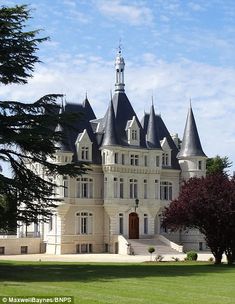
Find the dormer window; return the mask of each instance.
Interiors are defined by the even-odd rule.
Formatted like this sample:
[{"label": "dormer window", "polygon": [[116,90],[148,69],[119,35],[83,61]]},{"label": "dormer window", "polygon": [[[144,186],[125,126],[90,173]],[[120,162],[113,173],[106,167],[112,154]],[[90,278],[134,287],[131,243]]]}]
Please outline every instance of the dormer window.
[{"label": "dormer window", "polygon": [[163,153],[162,158],[162,165],[165,166],[169,166],[169,154],[167,153]]},{"label": "dormer window", "polygon": [[129,120],[127,123],[126,130],[127,132],[128,144],[136,146],[139,146],[140,136],[140,132],[139,127],[136,116],[133,116],[132,120]]},{"label": "dormer window", "polygon": [[171,166],[171,150],[170,146],[166,137],[161,141],[161,146],[163,151],[162,158],[162,166],[169,166],[167,167]]},{"label": "dormer window", "polygon": [[92,143],[90,139],[86,129],[81,133],[79,134],[75,143],[76,144],[78,160],[85,161],[91,161],[92,159]]}]

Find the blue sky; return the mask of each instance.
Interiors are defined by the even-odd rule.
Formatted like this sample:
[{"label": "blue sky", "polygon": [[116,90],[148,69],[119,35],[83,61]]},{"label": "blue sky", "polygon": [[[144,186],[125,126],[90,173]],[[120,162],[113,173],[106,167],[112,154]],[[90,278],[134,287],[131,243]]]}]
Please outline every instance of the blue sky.
[{"label": "blue sky", "polygon": [[156,112],[161,114],[171,133],[178,133],[182,138],[190,97],[191,99],[201,140],[205,152],[209,157],[217,155],[228,156],[234,162],[233,169],[235,171],[235,1],[231,0],[190,1],[182,0],[78,0],[0,1],[0,5],[30,4],[33,18],[30,22],[30,28],[43,28],[42,36],[50,36],[51,40],[40,46],[39,55],[44,64],[37,65],[34,76],[27,85],[1,87],[1,94],[4,98],[33,101],[47,93],[64,93],[68,102],[82,102],[86,92],[97,116],[102,116],[108,106],[110,90],[114,88],[114,60],[120,38],[126,65],[125,73],[126,85],[126,92],[139,117],[142,117],[144,111],[148,111],[151,103],[151,96],[153,95]]}]

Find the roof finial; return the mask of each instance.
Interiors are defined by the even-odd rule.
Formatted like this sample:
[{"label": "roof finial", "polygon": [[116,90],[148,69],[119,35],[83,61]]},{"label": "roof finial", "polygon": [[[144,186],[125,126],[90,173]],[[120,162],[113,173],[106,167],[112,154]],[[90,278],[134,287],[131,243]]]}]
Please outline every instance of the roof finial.
[{"label": "roof finial", "polygon": [[110,89],[110,98],[112,101],[112,89]]},{"label": "roof finial", "polygon": [[118,52],[120,55],[122,51],[122,49],[121,38],[119,38]]},{"label": "roof finial", "polygon": [[88,99],[87,92],[86,90],[85,95],[85,100],[87,100]]},{"label": "roof finial", "polygon": [[151,97],[152,103],[152,107],[154,105],[153,98],[153,93]]},{"label": "roof finial", "polygon": [[192,108],[191,96],[190,99],[190,108]]},{"label": "roof finial", "polygon": [[125,88],[124,79],[124,70],[125,64],[123,56],[122,58],[121,49],[121,38],[119,41],[118,52],[118,53],[116,56],[115,65],[116,75],[115,92],[124,92],[124,86]]}]

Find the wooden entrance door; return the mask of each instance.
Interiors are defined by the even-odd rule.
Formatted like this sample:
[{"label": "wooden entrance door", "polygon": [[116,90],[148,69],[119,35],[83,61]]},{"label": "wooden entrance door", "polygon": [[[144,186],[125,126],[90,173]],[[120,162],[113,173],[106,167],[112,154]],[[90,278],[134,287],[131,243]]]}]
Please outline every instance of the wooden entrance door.
[{"label": "wooden entrance door", "polygon": [[129,239],[139,239],[139,218],[137,213],[133,212],[129,214]]}]

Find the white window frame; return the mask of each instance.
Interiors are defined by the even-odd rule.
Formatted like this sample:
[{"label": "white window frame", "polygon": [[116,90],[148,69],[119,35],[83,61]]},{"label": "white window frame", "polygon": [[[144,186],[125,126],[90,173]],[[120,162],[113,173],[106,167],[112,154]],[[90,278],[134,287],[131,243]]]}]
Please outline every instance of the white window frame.
[{"label": "white window frame", "polygon": [[133,166],[138,166],[139,164],[139,155],[135,154],[131,154],[130,157],[130,165]]},{"label": "white window frame", "polygon": [[83,198],[87,199],[89,198],[93,198],[93,179],[89,177],[84,178],[84,177],[82,178],[77,178],[77,182],[76,195],[77,198]]},{"label": "white window frame", "polygon": [[148,214],[144,214],[144,227],[143,225],[144,230],[144,234],[148,234],[149,230],[149,225]]},{"label": "white window frame", "polygon": [[89,147],[87,146],[82,146],[81,149],[81,160],[90,160],[89,153]]},{"label": "white window frame", "polygon": [[172,200],[173,185],[172,182],[168,181],[161,181],[160,184],[160,196],[161,200]]},{"label": "white window frame", "polygon": [[137,198],[138,196],[138,180],[136,179],[130,179],[129,182],[130,198],[133,199]]},{"label": "white window frame", "polygon": [[86,235],[93,234],[93,213],[86,211],[80,211],[82,212],[78,212],[77,211],[76,216],[77,234]]}]

